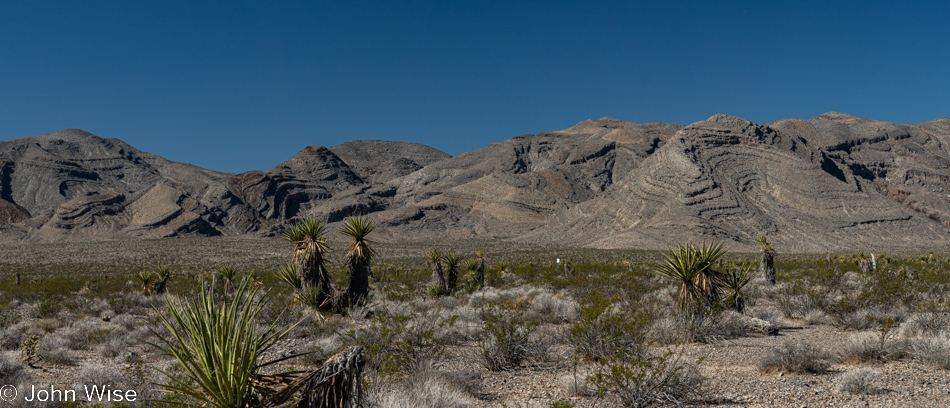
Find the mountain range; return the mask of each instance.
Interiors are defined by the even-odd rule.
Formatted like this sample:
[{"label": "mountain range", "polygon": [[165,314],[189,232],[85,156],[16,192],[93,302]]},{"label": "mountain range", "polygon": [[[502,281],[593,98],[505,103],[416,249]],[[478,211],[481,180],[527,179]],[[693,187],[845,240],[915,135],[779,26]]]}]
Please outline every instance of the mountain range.
[{"label": "mountain range", "polygon": [[941,118],[918,124],[894,124],[832,112],[810,119],[786,119],[762,125],[720,114],[694,124],[636,123],[607,118],[585,121],[567,129],[516,137],[452,157],[436,149],[415,143],[361,140],[330,147],[309,146],[270,170],[235,174],[209,170],[140,151],[120,140],[102,138],[74,128],[0,143],[0,238],[33,240],[114,239],[234,235],[274,236],[295,219],[313,216],[334,223],[354,214],[366,214],[379,225],[375,239],[387,241],[495,238],[519,242],[584,247],[664,249],[679,243],[723,241],[735,249],[754,249],[756,236],[767,235],[776,247],[792,252],[916,249],[941,249],[950,245],[950,118]]}]

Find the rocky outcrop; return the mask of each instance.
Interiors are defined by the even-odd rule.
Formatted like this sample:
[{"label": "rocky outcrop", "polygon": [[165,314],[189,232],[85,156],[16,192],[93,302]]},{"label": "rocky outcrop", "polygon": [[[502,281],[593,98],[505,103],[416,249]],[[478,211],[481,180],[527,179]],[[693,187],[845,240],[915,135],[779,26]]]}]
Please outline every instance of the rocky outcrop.
[{"label": "rocky outcrop", "polygon": [[544,226],[549,218],[559,211],[574,207],[601,194],[614,183],[617,174],[629,172],[668,140],[683,125],[667,124],[639,124],[604,118],[584,122],[562,131],[520,136],[434,163],[406,176],[393,180],[390,184],[396,189],[391,210],[384,211],[377,216],[390,226],[400,226],[400,234],[419,238],[437,236],[460,237],[509,237],[521,235]]},{"label": "rocky outcrop", "polygon": [[533,238],[600,247],[624,247],[635,241],[646,247],[663,248],[677,242],[694,241],[726,241],[750,250],[756,236],[765,234],[788,251],[848,250],[853,248],[908,247],[922,243],[947,242],[947,230],[886,196],[870,181],[856,175],[848,164],[832,153],[821,148],[814,139],[829,137],[819,131],[812,133],[792,131],[783,126],[759,125],[734,117],[718,115],[706,121],[695,123],[679,131],[674,138],[641,164],[639,169],[618,182],[605,194],[559,214],[556,226],[564,232],[557,236],[547,229]]},{"label": "rocky outcrop", "polygon": [[421,144],[413,143],[373,140],[360,140],[346,142],[328,149],[346,163],[349,168],[362,180],[373,185],[385,183],[393,179],[407,175],[424,167],[451,156],[439,150]]}]

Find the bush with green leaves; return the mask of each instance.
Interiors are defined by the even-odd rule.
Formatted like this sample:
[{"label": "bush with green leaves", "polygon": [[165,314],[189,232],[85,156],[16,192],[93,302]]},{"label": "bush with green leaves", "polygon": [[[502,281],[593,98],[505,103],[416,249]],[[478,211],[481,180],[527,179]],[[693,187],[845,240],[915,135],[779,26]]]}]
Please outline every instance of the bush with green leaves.
[{"label": "bush with green leaves", "polygon": [[590,380],[599,390],[602,395],[608,393],[616,395],[624,406],[641,408],[674,405],[679,405],[702,394],[703,379],[695,364],[684,361],[682,350],[673,350],[660,354],[652,353],[629,353],[621,350],[612,358],[604,363],[603,369],[592,376]]},{"label": "bush with green leaves", "polygon": [[451,335],[451,327],[454,323],[456,316],[451,316],[446,320],[441,318],[440,309],[429,309],[418,313],[402,313],[386,311],[377,311],[372,322],[368,327],[350,330],[340,334],[353,340],[365,349],[368,355],[367,362],[370,368],[383,373],[412,370],[421,367],[429,360],[438,358],[443,353]]},{"label": "bush with green leaves", "polygon": [[641,307],[635,309],[631,305],[608,298],[599,292],[591,292],[585,299],[581,306],[580,317],[570,327],[568,338],[570,342],[574,347],[577,354],[586,359],[597,361],[604,361],[612,357],[620,350],[624,350],[629,353],[642,353],[649,344],[648,335],[654,316],[647,308]]},{"label": "bush with green leaves", "polygon": [[537,323],[526,321],[523,311],[489,307],[482,311],[485,326],[481,335],[480,348],[482,358],[482,364],[491,371],[501,371],[517,367],[528,358],[542,354],[541,344],[532,339],[532,335],[537,327]]}]

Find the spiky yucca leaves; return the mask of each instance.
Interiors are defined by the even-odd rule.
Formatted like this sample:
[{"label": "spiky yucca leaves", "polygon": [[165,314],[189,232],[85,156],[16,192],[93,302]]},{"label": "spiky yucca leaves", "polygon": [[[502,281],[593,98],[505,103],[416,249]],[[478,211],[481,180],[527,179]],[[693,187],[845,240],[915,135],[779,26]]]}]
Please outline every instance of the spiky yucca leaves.
[{"label": "spiky yucca leaves", "polygon": [[721,282],[721,275],[714,267],[716,263],[726,251],[722,244],[703,245],[698,248],[690,243],[670,250],[663,264],[661,264],[658,273],[679,285],[677,300],[680,307],[685,310],[689,310],[699,301],[705,301],[708,305],[718,299]]},{"label": "spiky yucca leaves", "polygon": [[294,244],[293,255],[293,262],[297,265],[303,288],[313,287],[317,289],[325,302],[319,309],[324,310],[332,309],[333,290],[325,264],[325,257],[329,249],[325,225],[317,219],[309,218],[295,223],[285,230],[284,235],[285,239]]},{"label": "spiky yucca leaves", "polygon": [[733,307],[738,313],[744,313],[745,299],[741,292],[742,288],[749,283],[756,273],[751,265],[736,265],[725,270],[722,275],[722,284],[726,292],[725,302],[726,306]]},{"label": "spiky yucca leaves", "polygon": [[458,280],[458,271],[461,261],[461,257],[455,253],[449,253],[444,256],[447,277],[446,281],[447,289],[447,294],[453,292],[456,288]]},{"label": "spiky yucca leaves", "polygon": [[148,295],[150,293],[154,284],[158,280],[158,276],[154,273],[145,271],[147,272],[139,272],[135,274],[135,278],[139,283],[139,288]]},{"label": "spiky yucca leaves", "polygon": [[252,406],[257,398],[256,386],[262,378],[260,358],[286,331],[281,333],[273,325],[259,333],[256,318],[263,307],[253,301],[257,289],[250,289],[246,280],[238,286],[233,295],[220,304],[215,302],[214,287],[203,282],[199,297],[188,301],[165,299],[170,318],[160,314],[164,324],[170,335],[157,336],[160,342],[156,347],[166,354],[175,358],[185,373],[163,372],[169,381],[161,385],[167,392],[197,400],[205,407],[224,408],[243,408]]},{"label": "spiky yucca leaves", "polygon": [[226,292],[230,292],[234,289],[235,285],[235,280],[237,276],[237,269],[232,265],[226,265],[219,268],[218,274],[224,282]]},{"label": "spiky yucca leaves", "polygon": [[774,260],[775,252],[770,243],[768,243],[765,235],[761,235],[757,239],[761,247],[762,253],[761,252],[760,270],[766,277],[767,280],[770,285],[775,285],[776,281],[776,272],[774,266]]},{"label": "spiky yucca leaves", "polygon": [[[317,288],[311,287],[305,287],[294,292],[294,299],[301,304],[318,311],[326,308],[327,303],[332,303],[332,299],[326,298]],[[320,317],[318,312],[317,315]]]},{"label": "spiky yucca leaves", "polygon": [[433,279],[438,286],[439,293],[443,295],[448,294],[448,287],[443,268],[444,256],[440,251],[434,249],[428,253],[426,261],[432,271]]},{"label": "spiky yucca leaves", "polygon": [[347,253],[350,272],[349,286],[347,293],[348,302],[353,305],[366,303],[369,293],[369,276],[371,272],[371,264],[374,252],[370,246],[371,242],[366,237],[374,230],[374,226],[370,219],[364,216],[353,216],[345,219],[340,231],[351,238],[347,244]]},{"label": "spiky yucca leaves", "polygon": [[276,274],[277,278],[281,281],[284,282],[290,286],[295,290],[299,290],[303,289],[302,280],[298,272],[297,264],[288,264],[290,265],[283,266],[279,268]]},{"label": "spiky yucca leaves", "polygon": [[[362,348],[352,348],[330,359],[322,366],[312,370],[286,371],[271,375],[262,374],[263,368],[299,356],[293,355],[262,363],[261,357],[296,325],[280,332],[275,324],[260,331],[256,320],[264,305],[255,301],[257,289],[248,286],[249,279],[244,279],[231,296],[224,296],[223,303],[216,302],[215,287],[204,282],[199,296],[189,302],[166,300],[170,318],[160,315],[171,336],[157,336],[161,344],[154,345],[166,354],[175,358],[184,372],[162,371],[169,382],[160,385],[169,393],[198,401],[201,407],[216,408],[337,407],[356,407],[363,403],[360,382],[365,359]],[[178,400],[170,403],[183,406],[194,406],[191,402]]]}]

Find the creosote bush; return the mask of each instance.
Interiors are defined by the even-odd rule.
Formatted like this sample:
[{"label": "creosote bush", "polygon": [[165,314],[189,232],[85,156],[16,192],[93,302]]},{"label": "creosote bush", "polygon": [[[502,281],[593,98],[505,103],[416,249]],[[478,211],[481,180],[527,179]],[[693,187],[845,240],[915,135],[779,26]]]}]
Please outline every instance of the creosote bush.
[{"label": "creosote bush", "polygon": [[568,339],[575,348],[576,352],[582,357],[596,361],[605,361],[621,350],[627,353],[639,354],[645,352],[645,348],[649,346],[648,333],[654,317],[648,309],[642,308],[634,309],[631,305],[618,302],[614,303],[602,294],[598,292],[592,292],[584,301],[581,310],[580,318],[571,325],[569,330]]},{"label": "creosote bush", "polygon": [[501,371],[513,368],[518,366],[527,359],[542,354],[541,344],[532,340],[532,334],[537,327],[536,323],[526,321],[523,312],[510,310],[506,311],[491,308],[482,310],[485,325],[479,347],[481,351],[483,365],[491,371]]}]

